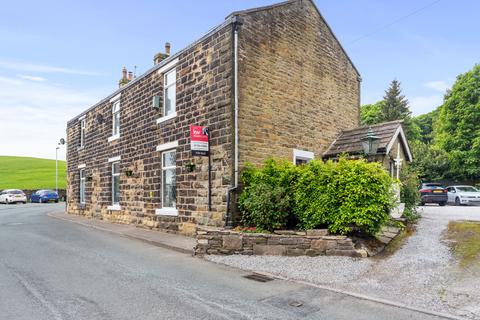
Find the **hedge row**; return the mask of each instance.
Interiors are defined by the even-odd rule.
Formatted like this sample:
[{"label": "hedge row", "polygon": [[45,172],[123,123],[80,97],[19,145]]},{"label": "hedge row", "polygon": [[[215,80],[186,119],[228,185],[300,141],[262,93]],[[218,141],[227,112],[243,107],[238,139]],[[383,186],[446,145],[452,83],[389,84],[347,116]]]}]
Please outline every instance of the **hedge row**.
[{"label": "hedge row", "polygon": [[349,160],[342,158],[338,162],[313,160],[306,165],[296,166],[286,161],[270,159],[266,161],[264,166],[259,168],[247,165],[242,175],[243,191],[239,200],[240,209],[243,215],[242,222],[245,226],[254,226],[261,229],[269,230],[298,228],[302,229],[323,228],[328,228],[330,232],[337,234],[344,234],[355,231],[372,235],[376,233],[389,217],[388,213],[394,202],[394,197],[392,189],[393,180],[379,163],[370,163],[364,160]]}]

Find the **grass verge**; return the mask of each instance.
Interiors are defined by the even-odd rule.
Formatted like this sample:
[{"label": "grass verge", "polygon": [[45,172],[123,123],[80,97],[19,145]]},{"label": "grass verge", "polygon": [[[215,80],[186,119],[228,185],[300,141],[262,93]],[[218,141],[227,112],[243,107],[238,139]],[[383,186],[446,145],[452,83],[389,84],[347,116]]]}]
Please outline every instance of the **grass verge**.
[{"label": "grass verge", "polygon": [[464,268],[475,265],[480,266],[480,222],[476,221],[451,221],[448,225],[446,236],[446,238],[450,244],[453,252],[458,259],[460,266]]}]

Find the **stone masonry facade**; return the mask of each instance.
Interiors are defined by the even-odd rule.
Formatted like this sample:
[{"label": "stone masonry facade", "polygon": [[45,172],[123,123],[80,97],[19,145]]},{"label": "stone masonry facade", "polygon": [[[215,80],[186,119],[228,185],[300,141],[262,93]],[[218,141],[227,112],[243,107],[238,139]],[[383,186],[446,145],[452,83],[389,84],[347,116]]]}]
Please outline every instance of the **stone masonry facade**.
[{"label": "stone masonry facade", "polygon": [[[232,13],[224,22],[190,45],[173,55],[168,56],[144,74],[130,81],[106,98],[68,122],[67,129],[67,209],[68,213],[191,235],[195,235],[197,226],[224,227],[227,208],[227,195],[246,162],[259,164],[271,156],[293,159],[294,149],[320,158],[322,153],[341,130],[359,125],[359,74],[311,0],[292,0],[277,5]],[[162,153],[168,150],[175,150],[175,214],[162,214]],[[208,206],[208,157],[191,156],[189,125],[209,126],[210,131],[211,171],[211,210]],[[166,117],[152,101],[155,96],[165,103],[164,80],[168,67],[176,70],[175,92],[176,112],[172,117]],[[112,207],[113,190],[112,165],[119,162],[119,204]],[[120,126],[119,135],[112,139],[112,110],[119,101]],[[235,75],[235,29],[238,33],[238,73]],[[81,201],[81,170],[84,174],[85,198]],[[82,123],[84,127],[84,146],[80,145]],[[235,127],[235,110],[238,110],[238,127]],[[238,154],[234,143],[238,134]],[[238,79],[238,92],[235,92],[235,79]],[[236,164],[241,169],[235,173]],[[238,105],[235,97],[238,93]]]},{"label": "stone masonry facade", "polygon": [[240,164],[247,162],[260,165],[266,157],[270,156],[293,160],[293,149],[305,150],[314,154],[316,158],[321,158],[323,153],[341,130],[353,128],[359,126],[360,88],[360,79],[358,73],[318,10],[310,0],[288,2],[284,5],[270,7],[269,9],[248,11],[242,14],[243,24],[239,37],[240,41],[239,64],[239,136]]}]

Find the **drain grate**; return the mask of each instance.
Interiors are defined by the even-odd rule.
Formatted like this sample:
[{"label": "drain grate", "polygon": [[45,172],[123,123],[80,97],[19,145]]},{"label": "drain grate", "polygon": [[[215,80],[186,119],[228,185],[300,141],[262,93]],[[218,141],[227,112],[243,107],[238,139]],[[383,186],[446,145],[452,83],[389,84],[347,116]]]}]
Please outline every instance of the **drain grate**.
[{"label": "drain grate", "polygon": [[260,274],[256,273],[252,273],[243,277],[254,281],[261,282],[268,282],[274,280],[274,279],[265,275]]}]

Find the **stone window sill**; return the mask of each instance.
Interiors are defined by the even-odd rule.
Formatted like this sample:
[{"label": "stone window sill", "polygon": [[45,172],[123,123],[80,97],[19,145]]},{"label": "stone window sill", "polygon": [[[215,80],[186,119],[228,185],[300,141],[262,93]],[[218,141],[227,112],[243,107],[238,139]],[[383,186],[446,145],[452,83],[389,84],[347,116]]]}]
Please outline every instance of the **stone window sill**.
[{"label": "stone window sill", "polygon": [[165,216],[178,216],[178,210],[174,208],[162,208],[160,209],[156,209],[155,212],[156,215]]},{"label": "stone window sill", "polygon": [[120,135],[118,134],[116,135],[114,135],[108,138],[108,142],[111,142],[115,140],[119,139]]},{"label": "stone window sill", "polygon": [[177,116],[177,112],[175,112],[171,114],[157,119],[156,122],[158,124],[159,124],[168,120],[175,118]]},{"label": "stone window sill", "polygon": [[121,206],[117,204],[118,205],[112,205],[107,207],[108,210],[113,211],[119,211],[121,210]]}]

